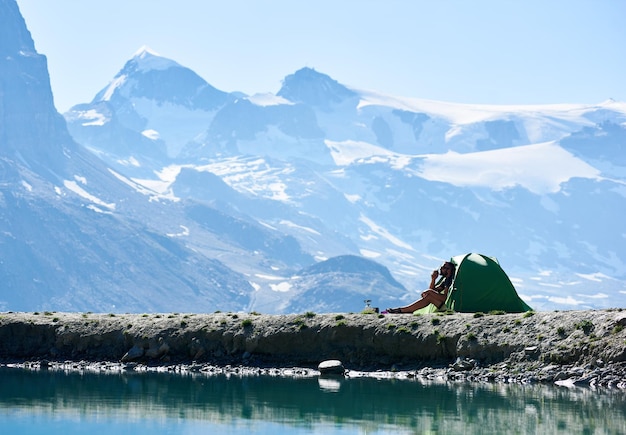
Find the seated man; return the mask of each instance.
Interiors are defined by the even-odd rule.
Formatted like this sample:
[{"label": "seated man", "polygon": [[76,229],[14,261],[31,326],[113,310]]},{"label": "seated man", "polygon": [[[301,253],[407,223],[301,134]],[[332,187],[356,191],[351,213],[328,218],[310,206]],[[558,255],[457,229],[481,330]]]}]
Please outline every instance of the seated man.
[{"label": "seated man", "polygon": [[[450,262],[445,262],[441,267],[439,271],[436,270],[431,273],[431,282],[428,290],[425,291],[421,294],[422,298],[409,305],[397,308],[388,308],[383,314],[387,313],[391,314],[410,313],[425,307],[432,303],[432,304],[441,309],[447,298],[448,292],[455,275],[455,265]],[[438,282],[435,281],[441,276]]]}]

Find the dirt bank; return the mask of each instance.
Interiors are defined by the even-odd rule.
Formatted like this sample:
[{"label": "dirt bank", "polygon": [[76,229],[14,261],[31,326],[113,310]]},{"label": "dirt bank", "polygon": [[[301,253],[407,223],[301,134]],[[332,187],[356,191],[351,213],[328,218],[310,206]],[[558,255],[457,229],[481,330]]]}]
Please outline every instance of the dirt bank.
[{"label": "dirt bank", "polygon": [[518,314],[438,314],[428,315],[320,314],[268,315],[232,313],[197,314],[110,314],[46,312],[34,313],[0,313],[0,360],[5,363],[20,361],[108,361],[149,365],[187,364],[240,365],[255,367],[316,367],[319,362],[330,359],[340,359],[346,368],[356,370],[409,370],[427,376],[444,369],[448,375],[479,376],[489,379],[522,373],[550,381],[576,378],[580,380],[594,370],[613,376],[611,382],[623,385],[626,366],[626,311],[616,310],[544,312]]}]

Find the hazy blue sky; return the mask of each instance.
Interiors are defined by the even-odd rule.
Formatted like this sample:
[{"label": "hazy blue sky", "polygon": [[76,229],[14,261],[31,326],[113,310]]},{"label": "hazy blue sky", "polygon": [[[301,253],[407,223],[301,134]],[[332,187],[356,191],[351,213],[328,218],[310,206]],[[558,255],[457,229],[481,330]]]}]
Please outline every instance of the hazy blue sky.
[{"label": "hazy blue sky", "polygon": [[626,102],[626,1],[622,0],[379,0],[219,0],[17,0],[39,52],[47,56],[53,91],[58,110],[64,111],[74,104],[90,101],[113,77],[141,46],[146,45],[158,53],[192,69],[219,90],[248,92],[277,92],[284,77],[305,66],[312,67],[351,87],[379,91],[387,94],[465,103],[523,104],[546,103],[598,103],[610,98]]}]

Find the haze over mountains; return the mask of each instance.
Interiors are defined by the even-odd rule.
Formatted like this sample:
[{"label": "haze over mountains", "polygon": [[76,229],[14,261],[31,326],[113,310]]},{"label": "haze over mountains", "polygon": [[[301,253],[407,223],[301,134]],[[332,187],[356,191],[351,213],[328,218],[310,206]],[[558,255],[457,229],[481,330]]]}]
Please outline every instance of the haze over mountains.
[{"label": "haze over mountains", "polygon": [[248,95],[219,91],[191,70],[144,47],[138,51],[89,103],[80,103],[64,114],[68,129],[53,106],[45,57],[38,53],[13,0],[0,0],[2,15],[0,137],[3,229],[0,271],[6,284],[0,294],[0,308],[15,310],[52,309],[131,312],[164,311],[256,310],[262,312],[359,311],[367,298],[382,308],[415,299],[439,261],[470,250],[498,257],[523,299],[536,309],[622,307],[626,301],[624,262],[626,229],[623,219],[626,173],[626,103],[607,101],[596,105],[486,106],[448,103],[382,95],[349,87],[314,69],[306,67],[287,76],[276,94]]}]

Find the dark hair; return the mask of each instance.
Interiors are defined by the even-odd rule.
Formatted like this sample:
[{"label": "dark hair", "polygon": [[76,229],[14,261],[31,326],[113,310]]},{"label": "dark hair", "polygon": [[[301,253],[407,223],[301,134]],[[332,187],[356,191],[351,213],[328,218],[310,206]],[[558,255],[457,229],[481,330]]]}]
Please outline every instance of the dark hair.
[{"label": "dark hair", "polygon": [[443,265],[450,267],[454,274],[456,267],[456,266],[453,262],[447,261],[443,263],[445,264]]},{"label": "dark hair", "polygon": [[456,265],[450,261],[446,261],[445,263],[444,261],[444,266],[448,266],[451,270],[452,273],[447,277],[445,279],[443,283],[444,286],[449,288],[451,286],[453,281],[455,277],[456,269]]}]

